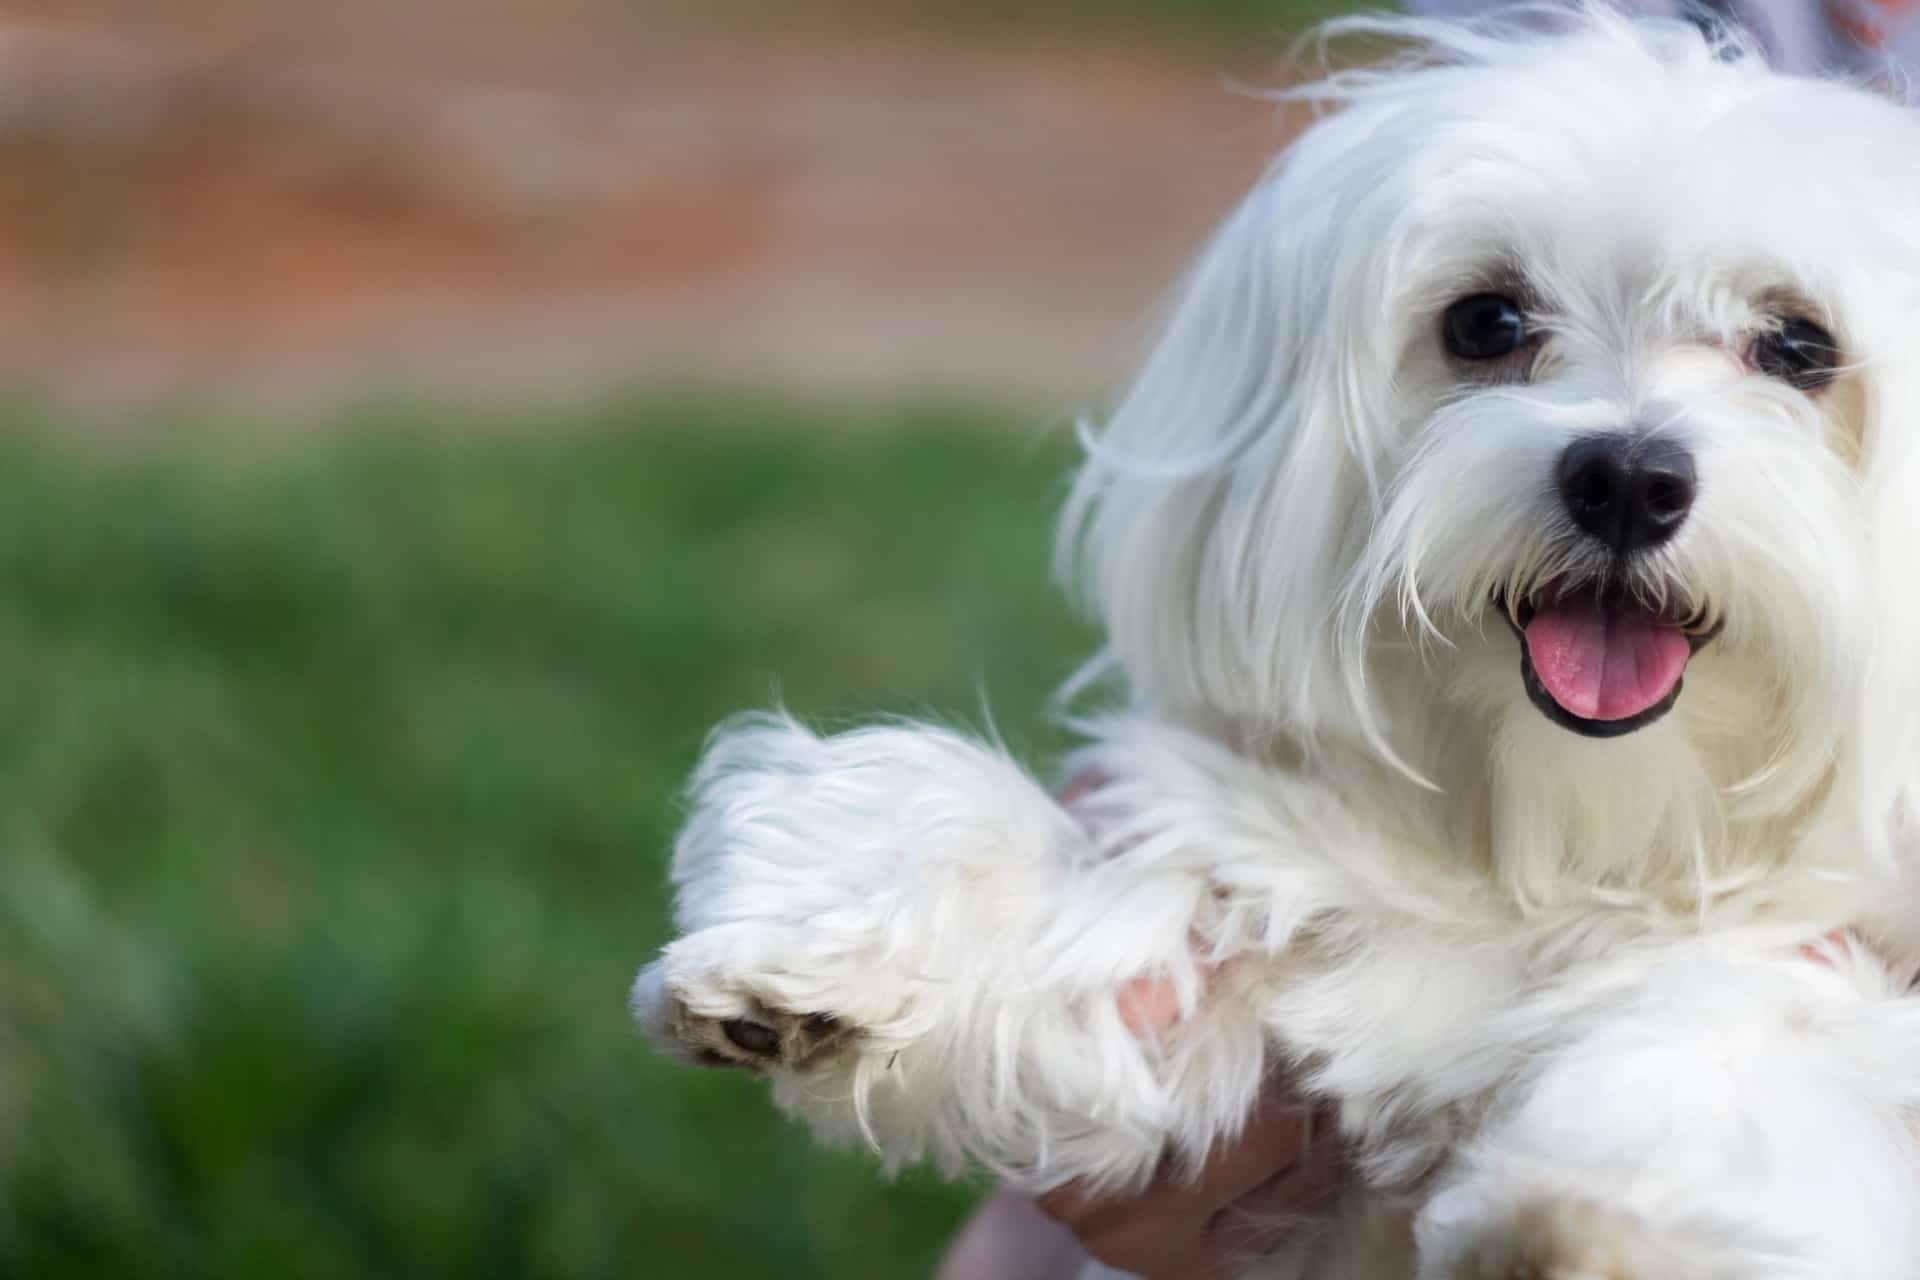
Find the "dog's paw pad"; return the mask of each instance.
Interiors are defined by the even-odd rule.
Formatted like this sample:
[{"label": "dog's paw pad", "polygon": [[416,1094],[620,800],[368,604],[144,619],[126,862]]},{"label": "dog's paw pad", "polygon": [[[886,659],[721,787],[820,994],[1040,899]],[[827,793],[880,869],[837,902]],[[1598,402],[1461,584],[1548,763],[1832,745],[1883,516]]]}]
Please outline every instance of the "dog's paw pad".
[{"label": "dog's paw pad", "polygon": [[643,1031],[662,1048],[696,1065],[742,1069],[760,1072],[806,1070],[861,1046],[862,1029],[849,1020],[818,1011],[792,1011],[769,1002],[754,985],[729,975],[701,969],[678,973],[664,960],[642,971],[631,994],[631,1010]]},{"label": "dog's paw pad", "polygon": [[696,1013],[676,1000],[666,1018],[666,1032],[697,1064],[759,1071],[802,1070],[817,1064],[850,1045],[856,1037],[853,1027],[830,1015],[794,1013],[757,1003],[747,1018],[713,1018]]},{"label": "dog's paw pad", "polygon": [[771,1027],[736,1018],[719,1024],[721,1032],[733,1046],[748,1055],[760,1058],[777,1058],[782,1041],[780,1033]]}]

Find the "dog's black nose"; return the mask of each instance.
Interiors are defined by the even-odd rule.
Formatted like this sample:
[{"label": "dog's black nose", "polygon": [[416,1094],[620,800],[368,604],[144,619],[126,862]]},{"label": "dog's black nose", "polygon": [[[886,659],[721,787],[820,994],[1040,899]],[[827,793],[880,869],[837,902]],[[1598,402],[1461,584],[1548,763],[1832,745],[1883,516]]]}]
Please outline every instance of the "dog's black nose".
[{"label": "dog's black nose", "polygon": [[1576,440],[1562,453],[1557,470],[1558,488],[1567,511],[1577,526],[1621,555],[1657,546],[1673,535],[1685,520],[1696,494],[1696,472],[1690,452],[1667,438],[1605,434]]}]

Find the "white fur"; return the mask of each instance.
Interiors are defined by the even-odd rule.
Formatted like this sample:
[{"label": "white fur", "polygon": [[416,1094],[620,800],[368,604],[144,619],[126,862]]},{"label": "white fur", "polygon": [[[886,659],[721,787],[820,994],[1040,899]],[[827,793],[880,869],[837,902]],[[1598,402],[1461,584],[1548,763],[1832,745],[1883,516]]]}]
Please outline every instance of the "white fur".
[{"label": "white fur", "polygon": [[[1336,108],[1296,142],[1199,259],[1139,379],[1089,447],[1064,520],[1063,560],[1106,625],[1127,708],[1089,721],[1073,771],[1100,781],[1067,811],[994,747],[911,723],[821,737],[784,718],[756,717],[722,729],[701,769],[674,862],[683,935],[638,980],[635,1012],[668,1046],[771,1068],[779,1102],[829,1135],[868,1142],[885,1160],[983,1166],[1021,1186],[1140,1185],[1169,1153],[1190,1165],[1237,1131],[1270,1070],[1290,1064],[1338,1104],[1364,1175],[1326,1222],[1259,1267],[1258,1275],[1438,1280],[1512,1276],[1873,1280],[1920,1275],[1920,1009],[1890,957],[1910,941],[1920,619],[1920,117],[1863,89],[1776,75],[1749,50],[1682,24],[1632,24],[1597,9],[1548,35],[1411,21],[1346,23],[1408,43],[1405,57],[1301,92]],[[1634,589],[1708,610],[1726,629],[1693,660],[1674,711],[1624,739],[1588,740],[1547,721],[1523,694],[1517,645],[1491,601],[1595,565],[1557,506],[1550,469],[1575,435],[1632,426],[1677,435],[1697,457],[1700,497],[1679,536],[1634,569]],[[1515,277],[1548,303],[1554,331],[1529,380],[1493,388],[1467,379],[1440,352],[1437,317],[1452,298]],[[1829,325],[1850,361],[1836,384],[1809,396],[1747,369],[1741,354],[1788,297]],[[1140,977],[1171,983],[1183,1017],[1159,1036],[1129,1031],[1115,993]],[[1808,957],[1807,942],[1866,921],[1882,938]],[[784,1037],[764,1062],[726,1037],[742,1021]]]}]

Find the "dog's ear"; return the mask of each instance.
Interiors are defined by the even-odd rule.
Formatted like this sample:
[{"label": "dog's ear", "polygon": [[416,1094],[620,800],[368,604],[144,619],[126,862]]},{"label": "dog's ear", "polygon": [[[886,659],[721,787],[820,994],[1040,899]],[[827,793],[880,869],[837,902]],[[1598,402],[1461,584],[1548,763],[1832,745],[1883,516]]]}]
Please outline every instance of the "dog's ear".
[{"label": "dog's ear", "polygon": [[1912,311],[1903,307],[1874,326],[1898,335],[1894,351],[1860,353],[1865,389],[1859,465],[1862,496],[1870,524],[1869,600],[1865,602],[1867,660],[1859,679],[1859,731],[1848,745],[1852,759],[1844,767],[1852,786],[1845,794],[1862,806],[1862,824],[1869,840],[1887,839],[1889,856],[1900,856],[1909,873],[1920,875],[1920,660],[1915,651],[1920,627],[1920,477],[1920,352],[1897,349],[1910,344]]},{"label": "dog's ear", "polygon": [[1059,545],[1061,569],[1078,585],[1107,628],[1111,653],[1136,695],[1175,709],[1198,709],[1297,733],[1351,720],[1333,622],[1344,574],[1356,558],[1379,494],[1378,470],[1392,422],[1395,364],[1406,335],[1397,326],[1395,252],[1408,207],[1392,192],[1396,147],[1369,143],[1373,114],[1362,107],[1313,127],[1229,219],[1191,270],[1143,367],[1102,429],[1086,433],[1087,456],[1068,501]]}]

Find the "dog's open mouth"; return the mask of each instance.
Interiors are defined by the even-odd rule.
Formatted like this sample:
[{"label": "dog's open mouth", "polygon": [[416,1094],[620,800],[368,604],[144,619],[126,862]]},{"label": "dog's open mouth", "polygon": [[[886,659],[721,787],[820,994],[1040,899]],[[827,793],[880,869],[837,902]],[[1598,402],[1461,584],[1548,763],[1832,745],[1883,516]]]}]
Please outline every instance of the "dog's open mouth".
[{"label": "dog's open mouth", "polygon": [[1719,632],[1721,623],[1703,612],[1684,616],[1650,607],[1623,590],[1582,586],[1551,586],[1508,609],[1501,600],[1502,611],[1521,641],[1523,682],[1531,700],[1548,718],[1575,732],[1596,738],[1626,735],[1659,719],[1677,702],[1689,658]]}]

